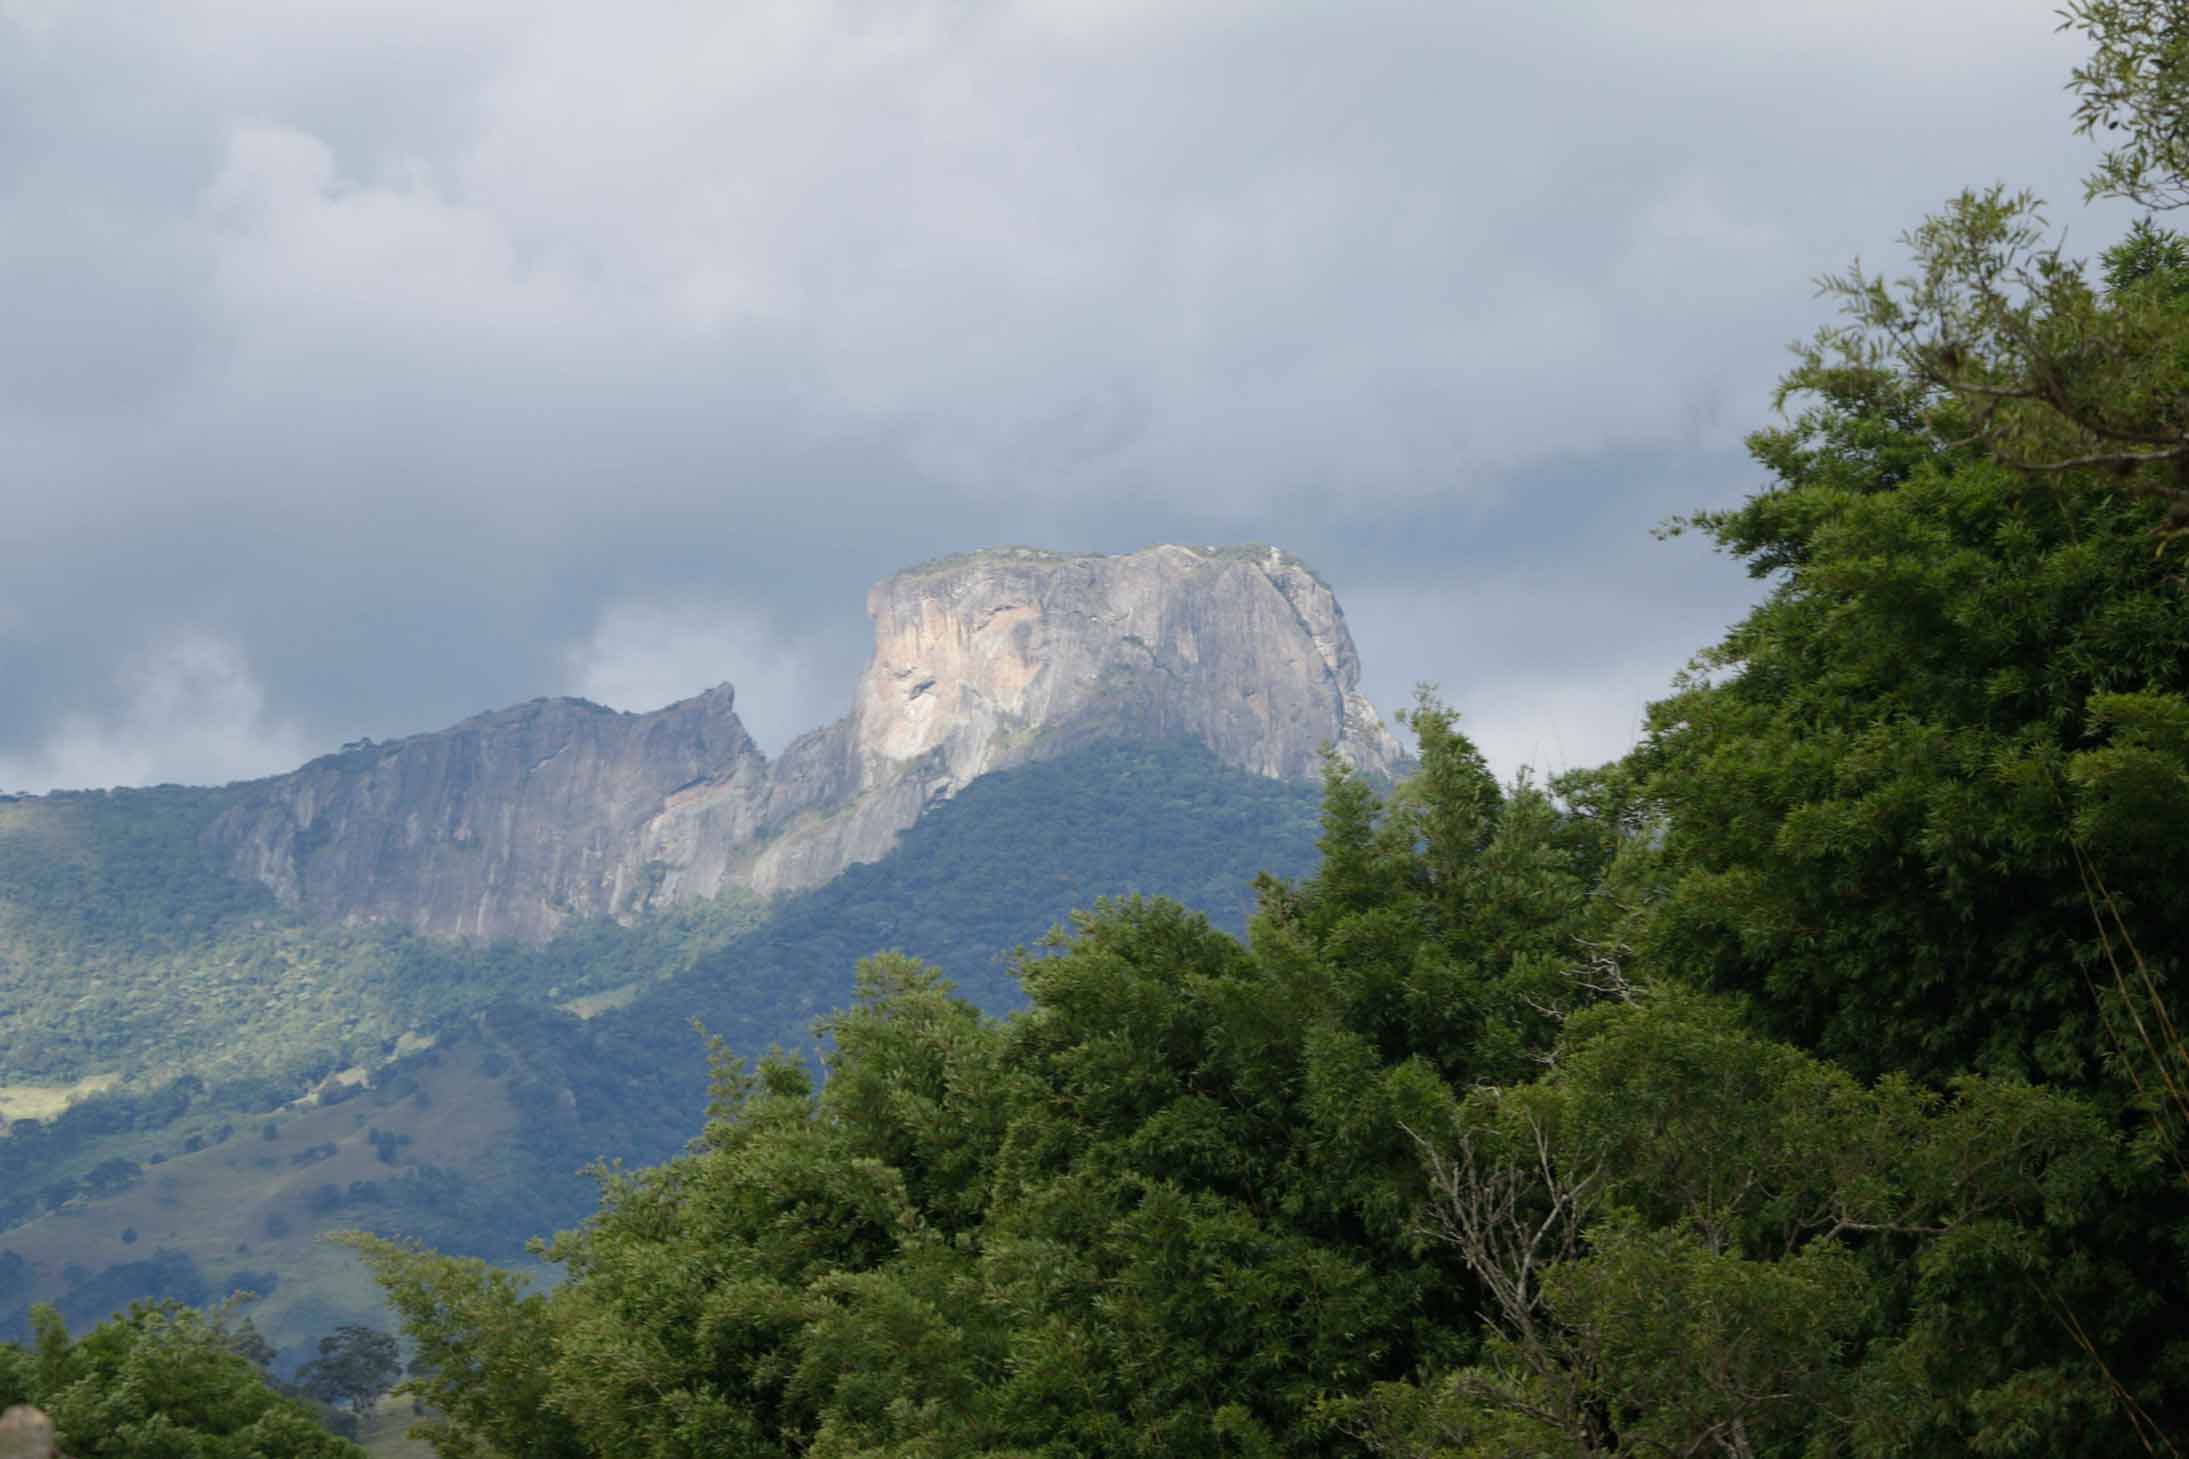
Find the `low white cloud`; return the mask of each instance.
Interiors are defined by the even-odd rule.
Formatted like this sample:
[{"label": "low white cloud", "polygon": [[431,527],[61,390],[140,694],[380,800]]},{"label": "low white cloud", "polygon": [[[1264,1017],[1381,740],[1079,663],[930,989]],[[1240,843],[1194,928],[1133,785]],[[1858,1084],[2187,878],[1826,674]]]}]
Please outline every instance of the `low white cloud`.
[{"label": "low white cloud", "polygon": [[168,782],[218,784],[290,770],[309,756],[309,742],[299,730],[270,715],[264,689],[238,645],[211,633],[183,632],[141,650],[123,663],[113,682],[115,706],[110,712],[70,711],[56,720],[44,744],[25,756],[0,758],[0,787],[38,792]]},{"label": "low white cloud", "polygon": [[620,710],[644,713],[727,682],[735,686],[737,716],[766,753],[777,754],[791,739],[839,713],[850,703],[851,683],[824,684],[811,654],[764,622],[727,605],[697,601],[620,601],[606,607],[585,637],[564,650],[571,693]]}]

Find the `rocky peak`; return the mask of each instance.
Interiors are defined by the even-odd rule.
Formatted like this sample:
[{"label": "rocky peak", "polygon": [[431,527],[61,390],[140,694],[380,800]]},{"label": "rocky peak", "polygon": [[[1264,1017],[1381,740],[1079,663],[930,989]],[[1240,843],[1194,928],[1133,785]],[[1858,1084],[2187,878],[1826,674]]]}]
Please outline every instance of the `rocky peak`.
[{"label": "rocky peak", "polygon": [[1324,742],[1372,772],[1388,773],[1398,749],[1358,690],[1359,660],[1334,595],[1302,562],[1272,547],[1204,548],[1167,545],[1119,556],[1071,555],[1020,547],[993,549],[915,568],[877,584],[867,600],[876,635],[873,658],[858,685],[853,712],[862,786],[886,782],[908,763],[933,757],[955,784],[1023,758],[1031,735],[1090,730],[1201,739],[1228,763],[1274,777],[1314,775]]},{"label": "rocky peak", "polygon": [[362,741],[286,775],[249,786],[206,834],[241,873],[267,884],[285,902],[330,918],[389,918],[434,934],[535,940],[546,937],[571,913],[626,915],[646,905],[659,878],[629,854],[639,835],[677,796],[707,785],[748,795],[767,784],[767,762],[735,716],[733,691],[726,685],[649,714],[625,714],[579,699],[542,699],[476,716],[448,729],[379,744]]},{"label": "rocky peak", "polygon": [[1199,739],[1229,764],[1279,778],[1314,776],[1325,743],[1370,774],[1389,775],[1401,752],[1358,687],[1359,661],[1334,594],[1303,562],[1275,548],[1162,546],[1113,557],[1006,546],[923,564],[882,581],[868,595],[876,642],[845,719],[800,738],[770,765],[737,721],[728,685],[647,715],[622,714],[578,700],[542,700],[479,716],[447,730],[380,745],[362,743],[250,788],[207,834],[208,843],[290,902],[331,917],[392,917],[431,933],[539,939],[573,914],[620,916],[741,886],[766,894],[819,885],[849,865],[882,857],[926,806],[989,772],[1108,737]]}]

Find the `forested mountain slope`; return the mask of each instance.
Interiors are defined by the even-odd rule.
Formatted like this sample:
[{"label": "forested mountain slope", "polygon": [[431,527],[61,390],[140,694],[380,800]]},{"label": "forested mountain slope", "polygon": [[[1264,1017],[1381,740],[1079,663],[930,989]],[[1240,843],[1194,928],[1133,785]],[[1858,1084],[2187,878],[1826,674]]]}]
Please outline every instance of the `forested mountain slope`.
[{"label": "forested mountain slope", "polygon": [[[1220,926],[1243,932],[1257,875],[1298,876],[1314,865],[1316,790],[1228,770],[1201,747],[1111,744],[985,778],[930,814],[889,857],[787,904],[766,923],[707,958],[691,974],[653,987],[632,1005],[585,1022],[512,1007],[492,1010],[488,1023],[534,1075],[520,1097],[523,1142],[539,1161],[541,1190],[563,1192],[571,1204],[557,1208],[564,1225],[591,1207],[591,1187],[550,1178],[608,1154],[636,1164],[667,1158],[691,1138],[706,1092],[706,1052],[693,1021],[746,1057],[775,1046],[812,1048],[812,1022],[850,1000],[856,961],[878,950],[899,950],[941,967],[976,1005],[1000,1014],[1024,1001],[1007,961],[1013,949],[1034,944],[1098,899],[1170,888]],[[537,1233],[537,1227],[502,1233],[506,1241]]]},{"label": "forested mountain slope", "polygon": [[[538,949],[447,947],[401,932],[388,944],[517,991],[481,1012],[453,1012],[424,1028],[439,1042],[374,1071],[368,1083],[329,1091],[325,1108],[281,1109],[294,1090],[264,1078],[221,1085],[189,1079],[153,1095],[109,1094],[0,1142],[0,1173],[11,1189],[0,1247],[27,1263],[0,1297],[0,1311],[37,1299],[100,1303],[155,1291],[195,1298],[225,1289],[240,1272],[280,1283],[266,1327],[282,1343],[303,1340],[371,1301],[311,1243],[314,1232],[348,1224],[426,1237],[448,1248],[514,1258],[526,1239],[575,1222],[593,1205],[594,1185],[577,1170],[602,1155],[646,1163],[673,1155],[696,1133],[706,1097],[706,1055],[694,1018],[744,1053],[811,1043],[814,1016],[848,1000],[855,960],[882,947],[906,948],[951,970],[984,1005],[999,1012],[1020,1000],[1004,959],[1098,897],[1179,886],[1223,925],[1241,930],[1256,874],[1300,875],[1313,865],[1316,790],[1226,768],[1201,746],[1106,744],[984,778],[930,813],[887,858],[785,904],[742,935],[682,911],[628,928],[596,923]],[[544,995],[586,976],[635,1000],[587,1020],[555,1008]],[[109,1267],[128,1270],[91,1289]],[[313,931],[291,928],[308,949]]]}]

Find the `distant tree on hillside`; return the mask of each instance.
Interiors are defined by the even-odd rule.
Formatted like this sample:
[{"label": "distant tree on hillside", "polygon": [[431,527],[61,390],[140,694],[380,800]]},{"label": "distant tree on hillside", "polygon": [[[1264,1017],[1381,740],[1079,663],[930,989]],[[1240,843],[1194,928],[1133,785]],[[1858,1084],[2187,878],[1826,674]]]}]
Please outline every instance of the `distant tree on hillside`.
[{"label": "distant tree on hillside", "polygon": [[101,1198],[120,1194],[142,1179],[142,1168],[136,1162],[117,1156],[103,1161],[89,1172],[83,1182],[84,1189],[91,1196]]},{"label": "distant tree on hillside", "polygon": [[296,1378],[301,1391],[330,1404],[346,1404],[361,1416],[379,1396],[389,1389],[402,1372],[397,1342],[393,1336],[362,1324],[345,1324],[318,1342],[319,1357],[301,1367]]},{"label": "distant tree on hillside", "polygon": [[258,1329],[251,1318],[246,1317],[226,1332],[228,1348],[262,1371],[269,1369],[277,1355],[277,1351]]}]

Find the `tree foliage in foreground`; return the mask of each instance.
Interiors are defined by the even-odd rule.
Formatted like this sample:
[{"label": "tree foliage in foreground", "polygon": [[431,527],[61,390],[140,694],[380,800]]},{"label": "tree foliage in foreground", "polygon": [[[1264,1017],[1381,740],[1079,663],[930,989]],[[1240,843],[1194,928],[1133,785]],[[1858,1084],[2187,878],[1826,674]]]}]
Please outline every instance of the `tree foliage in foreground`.
[{"label": "tree foliage in foreground", "polygon": [[2159,1431],[2189,1423],[2189,1285],[2181,1088],[2189,1066],[2176,1017],[2189,913],[2189,597],[2151,545],[2157,502],[2017,473],[1939,434],[1929,387],[1884,371],[1812,372],[1813,409],[1751,443],[1776,480],[1738,509],[1690,519],[1774,587],[1650,716],[1646,740],[1621,771],[1661,827],[1654,896],[1632,927],[1644,969],[1744,998],[1759,1027],[1871,1078],[1904,1073],[1937,1087],[1969,1071],[2043,1080],[2084,1095],[2136,1149],[2105,1200],[2057,1236],[2041,1261],[2051,1319]]},{"label": "tree foliage in foreground", "polygon": [[54,1419],[60,1451],[77,1459],[363,1459],[364,1450],[325,1429],[303,1404],[278,1392],[246,1354],[255,1334],[178,1304],[145,1302],[73,1339],[52,1308],[36,1309],[34,1342],[26,1347],[0,1346],[0,1410],[21,1402],[37,1406]]},{"label": "tree foliage in foreground", "polygon": [[931,969],[892,955],[865,964],[857,1006],[826,1021],[834,1045],[820,1086],[796,1060],[720,1061],[706,1133],[692,1153],[650,1171],[606,1171],[600,1212],[550,1247],[569,1279],[530,1297],[485,1267],[372,1237],[356,1238],[426,1360],[436,1440],[459,1455],[834,1456],[1468,1453],[1651,1454],[1677,1439],[1699,1453],[2012,1451],[2078,1453],[2067,1427],[2117,1440],[2102,1379],[2046,1306],[2043,1282],[2061,1240],[2129,1163],[2122,1144],[2087,1105],[2004,1074],[1932,1088],[1902,1076],[1866,1081],[1748,1030],[1736,1006],[1671,985],[1638,989],[1614,940],[1650,884],[1647,839],[1623,837],[1615,776],[1574,783],[1602,809],[1577,818],[1525,783],[1500,790],[1446,712],[1427,702],[1415,717],[1422,773],[1386,798],[1334,766],[1326,789],[1322,871],[1302,883],[1269,882],[1246,944],[1159,900],[1106,903],[1020,968],[1031,1007],[1000,1021],[957,999]]},{"label": "tree foliage in foreground", "polygon": [[[1503,795],[1441,711],[1423,717],[1424,787],[1380,807],[1369,789],[1334,769],[1324,844],[1338,877],[1270,889],[1252,949],[1170,902],[1109,902],[1020,969],[1030,1009],[1000,1022],[953,996],[931,970],[892,956],[865,965],[859,1005],[825,1023],[834,1044],[820,1089],[794,1060],[722,1065],[702,1148],[655,1170],[609,1175],[598,1216],[553,1246],[570,1278],[531,1307],[463,1264],[378,1241],[363,1244],[422,1350],[527,1321],[526,1361],[547,1352],[545,1400],[592,1454],[1315,1452],[1354,1444],[1315,1416],[1323,1397],[1465,1357],[1473,1340],[1469,1292],[1457,1257],[1422,1250],[1411,1229],[1426,1177],[1403,1125],[1434,1120],[1485,1055],[1506,1064],[1548,1025],[1506,986],[1552,953],[1581,903],[1582,881],[1541,791]],[[478,1363],[441,1364],[428,1395],[484,1452],[531,1453],[525,1392],[525,1372]]]},{"label": "tree foliage in foreground", "polygon": [[1904,1070],[1935,1084],[1972,1068],[2042,1077],[2082,1092],[2134,1146],[2136,1164],[2042,1264],[2056,1309],[2150,1450],[2177,1451],[2189,1426],[2189,1208],[2189,1049],[2179,1013],[2189,886],[2189,592],[2179,564],[2189,505],[2189,240],[2157,218],[2189,199],[2180,101],[2189,93],[2189,7],[2176,0],[2074,0],[2061,15],[2092,47],[2072,78],[2079,130],[2107,143],[2085,197],[2127,199],[2149,210],[2093,272],[2049,241],[2039,200],[2001,188],[1963,194],[1907,236],[1915,271],[1896,283],[1855,270],[1824,282],[1850,317],[1807,349],[1779,393],[1813,408],[1750,443],[1775,480],[1741,508],[1690,519],[1775,588],[1652,714],[1647,742],[1615,778],[1643,814],[1663,817],[1663,899],[1636,920],[1648,967],[1746,997],[1763,1027],[1869,1074]]},{"label": "tree foliage in foreground", "polygon": [[2183,237],[2155,223],[2155,215],[2189,205],[2189,131],[2181,124],[2189,87],[2189,7],[2176,0],[2069,0],[2060,27],[2088,37],[2090,57],[2070,75],[2078,133],[2104,136],[2107,151],[2086,181],[2084,200],[2123,199],[2147,210],[2122,244],[2108,251],[2098,279],[2051,238],[2041,198],[2000,185],[1964,192],[1904,236],[1915,272],[1895,282],[1855,267],[1821,281],[1844,305],[1850,324],[1824,332],[1808,352],[1808,368],[1888,369],[1937,392],[1957,435],[2018,471],[2086,492],[2096,487],[2162,504],[2155,528],[2162,544],[2189,535],[2189,395],[2184,392],[2189,316]]},{"label": "tree foliage in foreground", "polygon": [[2103,967],[2092,874],[2116,896],[2139,943],[2171,971],[2189,934],[2189,710],[2189,597],[2150,549],[2153,503],[2034,480],[1946,442],[1923,420],[1929,391],[1890,373],[1842,371],[1809,376],[1816,404],[1786,428],[1757,433],[1750,447],[1775,479],[1740,508],[1687,519],[1773,585],[1768,598],[1699,659],[1672,696],[1652,706],[1644,744],[1628,762],[1663,824],[1671,896],[1651,927],[1655,966],[1753,996],[1768,1028],[1868,1074],[1903,1069],[1933,1080],[1973,1067],[2094,1085],[2109,1050],[2091,980]]},{"label": "tree foliage in foreground", "polygon": [[2099,1201],[2120,1159],[2099,1118],[2077,1099],[2012,1080],[1967,1076],[1940,1092],[1895,1075],[1870,1086],[1794,1048],[1756,1038],[1728,1005],[1674,986],[1627,989],[1626,1001],[1585,1010],[1569,1021],[1552,1072],[1533,1084],[1471,1090],[1444,1126],[1420,1132],[1433,1182],[1422,1229],[1461,1256],[1486,1293],[1487,1338],[1476,1361],[1432,1384],[1386,1386],[1364,1407],[1367,1433],[1389,1452],[1462,1456],[1853,1453],[2016,1452],[2021,1438],[2105,1419],[2110,1395],[2073,1352],[2046,1312],[2014,1297],[2049,1260],[2048,1240]]}]

